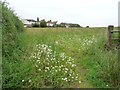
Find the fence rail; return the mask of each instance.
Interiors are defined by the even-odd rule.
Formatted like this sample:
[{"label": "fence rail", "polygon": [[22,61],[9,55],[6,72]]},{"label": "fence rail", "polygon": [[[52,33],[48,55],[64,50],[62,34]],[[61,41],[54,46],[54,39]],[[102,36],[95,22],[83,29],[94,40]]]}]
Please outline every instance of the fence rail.
[{"label": "fence rail", "polygon": [[[108,40],[110,48],[112,46],[120,46],[120,30],[114,30],[114,26],[113,25],[109,25],[108,28]],[[118,36],[117,37],[113,37],[113,33],[118,33]],[[112,42],[115,41],[119,42],[117,43],[113,42],[115,43]]]}]

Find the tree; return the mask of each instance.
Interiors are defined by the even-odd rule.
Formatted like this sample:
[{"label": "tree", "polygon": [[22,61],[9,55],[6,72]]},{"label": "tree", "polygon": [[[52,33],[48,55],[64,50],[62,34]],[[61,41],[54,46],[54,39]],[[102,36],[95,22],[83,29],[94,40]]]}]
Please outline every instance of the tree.
[{"label": "tree", "polygon": [[36,23],[32,24],[32,27],[39,27],[40,26],[39,23]]},{"label": "tree", "polygon": [[40,21],[40,27],[47,27],[47,21],[46,23],[45,19],[44,19]]},{"label": "tree", "polygon": [[86,28],[89,28],[89,26],[86,26]]},{"label": "tree", "polygon": [[37,17],[37,22],[39,22],[39,17]]}]

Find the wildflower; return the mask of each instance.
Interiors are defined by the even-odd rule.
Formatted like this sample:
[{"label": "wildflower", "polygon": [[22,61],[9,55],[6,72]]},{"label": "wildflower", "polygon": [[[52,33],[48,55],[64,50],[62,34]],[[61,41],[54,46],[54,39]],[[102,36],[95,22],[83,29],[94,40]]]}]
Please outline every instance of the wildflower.
[{"label": "wildflower", "polygon": [[58,44],[58,41],[55,41],[56,44]]},{"label": "wildflower", "polygon": [[74,65],[76,64],[72,64],[72,67],[76,66]]},{"label": "wildflower", "polygon": [[78,82],[81,83],[81,81]]},{"label": "wildflower", "polygon": [[64,61],[64,58],[61,59]]},{"label": "wildflower", "polygon": [[67,78],[64,78],[64,80],[67,80]]},{"label": "wildflower", "polygon": [[67,71],[64,72],[67,73]]},{"label": "wildflower", "polygon": [[62,52],[60,56],[63,58],[64,58],[65,54],[63,53]]},{"label": "wildflower", "polygon": [[51,46],[48,47],[51,48]]},{"label": "wildflower", "polygon": [[41,71],[41,69],[37,69],[40,71]]},{"label": "wildflower", "polygon": [[66,68],[64,69],[68,71],[68,68]]},{"label": "wildflower", "polygon": [[31,80],[28,81],[31,82]]},{"label": "wildflower", "polygon": [[58,70],[61,71],[61,69]]},{"label": "wildflower", "polygon": [[21,81],[24,82],[24,80]]},{"label": "wildflower", "polygon": [[37,67],[38,67],[38,65],[34,65]]},{"label": "wildflower", "polygon": [[49,67],[46,67],[47,70],[49,70]]},{"label": "wildflower", "polygon": [[76,80],[78,77],[79,76],[76,76]]},{"label": "wildflower", "polygon": [[55,66],[56,69],[58,66]]},{"label": "wildflower", "polygon": [[48,56],[49,58],[49,55]]},{"label": "wildflower", "polygon": [[54,60],[55,60],[55,58],[51,59]]},{"label": "wildflower", "polygon": [[106,85],[107,87],[109,86],[107,85]]},{"label": "wildflower", "polygon": [[39,62],[39,60],[36,61]]},{"label": "wildflower", "polygon": [[34,58],[35,58],[35,56],[31,56]]}]

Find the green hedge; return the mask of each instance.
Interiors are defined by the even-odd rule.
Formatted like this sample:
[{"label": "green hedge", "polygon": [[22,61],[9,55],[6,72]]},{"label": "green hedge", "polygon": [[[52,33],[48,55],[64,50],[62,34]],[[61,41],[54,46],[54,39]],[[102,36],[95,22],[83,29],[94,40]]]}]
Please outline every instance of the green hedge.
[{"label": "green hedge", "polygon": [[24,30],[23,24],[22,23],[19,19],[10,8],[6,7],[8,6],[4,4],[2,4],[2,56],[5,57],[9,57],[13,56],[14,52],[13,52],[15,48],[18,48],[19,46],[18,34],[22,31]]},{"label": "green hedge", "polygon": [[7,88],[16,87],[17,84],[20,85],[16,82],[18,78],[19,77],[15,75],[19,75],[20,72],[18,71],[17,70],[20,64],[20,60],[22,56],[22,52],[20,44],[19,35],[20,33],[24,31],[24,27],[22,22],[19,19],[12,9],[8,7],[9,6],[5,4],[7,3],[0,2],[1,3],[0,6],[2,6],[2,34],[2,86],[3,88]]}]

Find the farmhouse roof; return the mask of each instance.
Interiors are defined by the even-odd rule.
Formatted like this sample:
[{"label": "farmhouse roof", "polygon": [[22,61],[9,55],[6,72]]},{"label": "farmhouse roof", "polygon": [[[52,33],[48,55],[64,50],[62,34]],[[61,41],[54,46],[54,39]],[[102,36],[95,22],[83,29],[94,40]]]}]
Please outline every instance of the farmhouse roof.
[{"label": "farmhouse roof", "polygon": [[53,21],[50,20],[46,22],[49,23],[53,24],[57,23],[57,21]]},{"label": "farmhouse roof", "polygon": [[28,21],[37,22],[35,20],[31,19],[24,19]]}]

